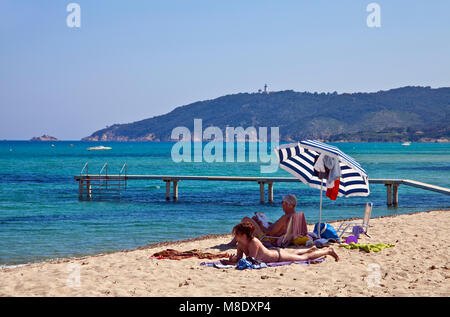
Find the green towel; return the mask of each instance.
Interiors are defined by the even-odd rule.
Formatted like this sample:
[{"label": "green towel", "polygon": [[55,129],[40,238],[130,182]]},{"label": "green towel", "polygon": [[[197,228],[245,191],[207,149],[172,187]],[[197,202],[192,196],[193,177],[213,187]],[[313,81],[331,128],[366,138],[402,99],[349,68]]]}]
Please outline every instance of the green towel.
[{"label": "green towel", "polygon": [[381,243],[375,244],[367,244],[353,243],[353,242],[347,245],[345,244],[340,244],[339,247],[344,247],[347,249],[360,249],[365,251],[369,253],[372,251],[373,252],[378,252],[386,248],[394,247],[396,245],[394,244],[385,244]]}]

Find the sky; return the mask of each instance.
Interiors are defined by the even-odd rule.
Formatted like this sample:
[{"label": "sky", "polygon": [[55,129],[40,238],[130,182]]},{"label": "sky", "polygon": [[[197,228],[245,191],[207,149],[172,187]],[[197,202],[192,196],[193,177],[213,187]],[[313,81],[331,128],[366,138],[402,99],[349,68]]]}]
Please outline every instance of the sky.
[{"label": "sky", "polygon": [[[383,0],[374,1],[354,0],[327,1],[323,0],[120,0],[0,0],[0,139],[25,140],[45,133],[65,140],[78,140],[112,124],[132,122],[167,113],[177,107],[194,102],[242,92],[255,92],[267,83],[271,91],[288,90],[318,92],[372,92],[411,85],[415,86],[450,87],[450,0],[425,1]],[[368,27],[366,18],[374,12],[365,11],[372,1],[380,7],[380,27]],[[67,6],[74,2],[80,6],[80,27],[69,27]]]}]

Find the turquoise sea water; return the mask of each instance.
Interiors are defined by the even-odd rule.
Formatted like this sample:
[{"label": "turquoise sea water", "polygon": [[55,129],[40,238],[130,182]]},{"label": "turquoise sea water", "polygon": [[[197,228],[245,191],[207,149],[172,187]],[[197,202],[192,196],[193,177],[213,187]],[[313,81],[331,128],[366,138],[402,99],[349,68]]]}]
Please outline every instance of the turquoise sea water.
[{"label": "turquoise sea water", "polygon": [[[78,256],[130,249],[156,242],[191,238],[211,233],[216,234],[228,233],[241,218],[256,211],[263,211],[273,221],[282,215],[281,197],[292,192],[299,200],[298,210],[304,211],[308,222],[318,221],[319,191],[300,183],[274,183],[274,204],[259,204],[259,187],[258,183],[180,181],[179,186],[179,201],[165,201],[165,184],[161,181],[129,181],[128,187],[119,200],[97,201],[78,201],[78,186],[73,176],[79,174],[85,162],[89,162],[89,173],[98,173],[104,163],[109,162],[109,173],[118,173],[123,163],[127,163],[129,174],[229,175],[234,176],[291,176],[280,168],[276,174],[260,174],[261,163],[174,163],[171,158],[172,143],[127,143],[105,142],[100,145],[113,147],[111,151],[93,152],[87,151],[88,147],[101,144],[85,142],[64,142],[44,143],[2,141],[0,145],[0,265],[12,265],[65,257]],[[450,188],[450,144],[412,144],[406,147],[400,144],[370,143],[335,144],[343,151],[356,159],[368,173],[370,178],[405,178]],[[371,196],[364,198],[339,198],[335,201],[324,198],[323,219],[330,220],[362,216],[365,202],[371,200],[374,204],[373,217],[437,209],[450,208],[450,196],[404,186],[399,187],[399,208],[386,208],[386,191],[384,185],[371,185]]]}]

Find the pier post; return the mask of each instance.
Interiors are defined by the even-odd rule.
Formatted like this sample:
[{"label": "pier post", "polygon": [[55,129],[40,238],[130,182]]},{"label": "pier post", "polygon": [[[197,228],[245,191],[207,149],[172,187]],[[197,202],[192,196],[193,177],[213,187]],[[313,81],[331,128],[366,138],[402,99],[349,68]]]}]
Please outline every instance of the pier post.
[{"label": "pier post", "polygon": [[83,180],[81,179],[77,182],[79,182],[79,199],[82,200],[83,198]]},{"label": "pier post", "polygon": [[265,193],[264,182],[258,182],[260,185],[260,203],[264,204],[265,200]]},{"label": "pier post", "polygon": [[166,184],[166,200],[170,200],[170,180],[164,180],[164,181]]},{"label": "pier post", "polygon": [[269,203],[273,203],[273,182],[268,182],[268,199]]},{"label": "pier post", "polygon": [[91,187],[91,183],[90,180],[86,180],[86,190],[87,192],[86,197],[89,199],[93,198],[92,197]]},{"label": "pier post", "polygon": [[387,206],[392,206],[392,184],[385,184],[385,185],[387,189]]},{"label": "pier post", "polygon": [[393,187],[393,204],[394,206],[398,206],[398,186],[399,186],[398,184],[394,184]]},{"label": "pier post", "polygon": [[180,180],[174,180],[173,183],[173,200],[176,201],[177,201],[178,197],[178,181]]}]

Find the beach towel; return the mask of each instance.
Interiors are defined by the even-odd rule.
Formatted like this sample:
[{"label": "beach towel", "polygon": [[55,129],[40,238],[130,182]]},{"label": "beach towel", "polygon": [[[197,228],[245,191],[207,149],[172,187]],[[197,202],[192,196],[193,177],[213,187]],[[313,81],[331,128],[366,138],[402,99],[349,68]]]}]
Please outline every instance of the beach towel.
[{"label": "beach towel", "polygon": [[353,242],[349,244],[340,244],[339,247],[343,247],[347,249],[358,249],[363,250],[368,253],[373,252],[379,252],[386,248],[394,247],[396,245],[394,244],[384,244],[380,243],[376,244],[367,244],[353,243]]},{"label": "beach towel", "polygon": [[322,238],[323,239],[318,239],[314,240],[314,244],[317,248],[321,248],[327,246],[328,246],[329,240],[330,239],[326,239]]},{"label": "beach towel", "polygon": [[223,269],[228,269],[237,267],[234,265],[229,265],[223,264],[219,261],[215,262],[211,262],[209,264],[211,265],[206,265],[205,262],[202,262],[201,265],[212,266],[216,268]]},{"label": "beach towel", "polygon": [[323,153],[315,158],[314,171],[314,175],[321,179],[326,179],[327,183],[327,188],[332,188],[335,186],[334,181],[339,179],[341,175],[341,171],[339,161],[337,158],[329,156]]},{"label": "beach towel", "polygon": [[293,239],[292,243],[296,245],[307,245],[308,243],[312,243],[312,239],[311,239],[307,236],[300,236],[302,237],[298,237],[294,239]]},{"label": "beach towel", "polygon": [[205,252],[202,252],[196,249],[191,250],[187,251],[179,251],[172,249],[167,249],[153,254],[151,257],[159,259],[163,259],[178,260],[184,259],[192,257],[196,257],[202,259],[228,258],[230,255],[226,253],[218,254],[209,253]]},{"label": "beach towel", "polygon": [[296,212],[291,218],[288,224],[287,229],[285,234],[279,237],[276,243],[276,246],[281,247],[285,247],[289,245],[295,238],[305,236],[307,235],[307,226],[305,217],[303,212]]},{"label": "beach towel", "polygon": [[327,178],[327,188],[332,188],[335,186],[334,181],[339,179],[341,175],[341,172],[339,160],[337,158],[328,156],[329,155],[325,155],[323,159],[323,163],[325,167],[325,168],[329,169],[329,175]]},{"label": "beach towel", "polygon": [[308,232],[307,234],[307,238],[308,237],[313,241],[319,239],[319,237],[313,232]]},{"label": "beach towel", "polygon": [[[299,264],[303,265],[308,266],[311,264],[317,264],[322,262],[327,258],[325,257],[322,258],[316,259],[314,260],[298,261],[274,262],[270,263],[266,263],[264,264],[268,267],[273,267],[284,266],[294,264]],[[236,266],[232,265],[224,265],[219,261],[215,261],[217,262],[203,262],[199,264],[202,266],[211,267],[223,269],[237,268],[237,264]],[[248,267],[245,269],[253,269],[252,267]]]},{"label": "beach towel", "polygon": [[339,188],[340,180],[338,179],[334,181],[334,187],[330,188],[327,188],[326,195],[326,197],[329,197],[331,201],[332,200],[336,200],[337,197],[339,192]]}]

